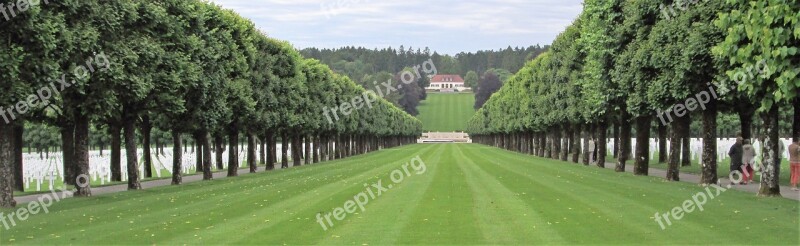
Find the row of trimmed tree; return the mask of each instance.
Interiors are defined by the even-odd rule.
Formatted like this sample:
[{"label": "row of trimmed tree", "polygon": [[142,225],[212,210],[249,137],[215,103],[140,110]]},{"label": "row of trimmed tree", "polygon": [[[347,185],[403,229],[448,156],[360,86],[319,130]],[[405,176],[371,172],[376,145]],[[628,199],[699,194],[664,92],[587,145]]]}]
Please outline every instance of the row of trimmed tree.
[{"label": "row of trimmed tree", "polygon": [[[229,143],[229,176],[236,176],[239,167],[237,150],[241,135],[248,140],[247,163],[253,173],[258,163],[264,163],[268,169],[274,169],[277,160],[276,145],[280,139],[285,147],[291,142],[294,165],[301,165],[301,145],[306,145],[305,163],[335,159],[414,142],[421,131],[421,122],[381,98],[335,121],[327,121],[322,108],[336,106],[363,97],[365,90],[346,77],[334,73],[316,60],[305,59],[288,43],[272,39],[254,27],[253,23],[235,13],[205,1],[168,0],[88,1],[52,1],[15,12],[15,16],[0,24],[3,35],[0,45],[5,52],[0,53],[0,103],[8,113],[15,113],[10,123],[0,119],[0,207],[14,207],[13,187],[22,187],[22,154],[24,123],[29,122],[57,127],[60,131],[66,181],[70,184],[89,173],[89,130],[91,126],[105,125],[111,131],[111,163],[112,181],[121,181],[120,151],[126,151],[126,163],[129,189],[141,189],[136,150],[142,147],[145,159],[150,158],[150,135],[153,128],[172,132],[174,152],[173,184],[181,184],[180,166],[182,138],[189,135],[199,145],[197,170],[201,170],[205,179],[212,179],[212,147],[219,154],[226,138]],[[54,92],[48,99],[29,104],[22,102],[48,87]],[[91,187],[76,185],[75,196],[91,196]],[[286,147],[280,167],[289,167]],[[138,146],[137,131],[145,138]],[[152,169],[145,160],[145,176]],[[255,153],[259,143],[264,151]],[[6,6],[15,1],[1,0]]]},{"label": "row of trimmed tree", "polygon": [[[670,131],[671,149],[667,151],[662,140],[661,157],[670,156],[667,180],[679,181],[679,165],[682,145],[687,150],[691,119],[701,117],[703,131],[702,184],[717,184],[717,121],[719,112],[732,112],[740,117],[742,136],[746,139],[757,137],[764,140],[762,162],[766,169],[763,173],[759,195],[780,196],[778,180],[780,163],[778,122],[780,110],[794,110],[793,131],[783,136],[791,135],[796,142],[800,134],[800,103],[797,99],[800,69],[800,6],[796,1],[709,0],[691,4],[685,1],[655,0],[586,0],[582,14],[554,41],[550,51],[530,62],[503,86],[470,121],[468,130],[476,141],[517,151],[566,160],[579,161],[582,139],[596,138],[598,143],[598,166],[604,166],[609,128],[613,129],[618,144],[616,170],[622,172],[631,156],[632,133],[636,133],[634,174],[648,175],[650,133],[655,124],[660,139],[665,139]],[[763,136],[753,136],[751,130],[756,115],[763,120]],[[588,165],[588,157],[582,160]]]}]

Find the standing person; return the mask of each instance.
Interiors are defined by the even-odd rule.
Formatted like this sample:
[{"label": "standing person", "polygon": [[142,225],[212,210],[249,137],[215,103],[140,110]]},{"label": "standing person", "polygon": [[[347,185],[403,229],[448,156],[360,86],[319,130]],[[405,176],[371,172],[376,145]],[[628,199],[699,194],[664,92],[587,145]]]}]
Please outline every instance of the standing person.
[{"label": "standing person", "polygon": [[[740,175],[743,174],[741,167],[743,158],[743,152],[742,145],[743,141],[742,137],[737,137],[736,143],[731,147],[728,154],[731,159],[730,168],[731,177],[733,173],[738,171]],[[731,181],[731,185],[735,185],[732,179]]]},{"label": "standing person", "polygon": [[800,143],[795,139],[789,147],[790,163],[790,181],[793,191],[798,191],[798,182],[800,178]]},{"label": "standing person", "polygon": [[743,157],[742,161],[743,166],[742,169],[744,177],[744,183],[745,185],[752,181],[754,175],[753,168],[755,164],[755,158],[756,154],[755,149],[751,143],[749,139],[743,141],[743,147],[742,145],[743,153]]}]

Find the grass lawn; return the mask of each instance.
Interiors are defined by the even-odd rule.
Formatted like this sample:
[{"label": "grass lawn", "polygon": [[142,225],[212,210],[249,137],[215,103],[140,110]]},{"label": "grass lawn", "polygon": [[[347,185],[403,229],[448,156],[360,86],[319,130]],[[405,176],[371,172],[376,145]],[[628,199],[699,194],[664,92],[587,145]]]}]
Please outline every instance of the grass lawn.
[{"label": "grass lawn", "polygon": [[[52,204],[48,214],[32,215],[9,230],[1,229],[0,244],[48,245],[52,244],[101,245],[114,244],[210,245],[233,244],[337,244],[360,245],[415,244],[437,245],[442,244],[696,244],[769,244],[800,245],[799,202],[781,198],[758,198],[754,194],[728,190],[706,203],[703,212],[695,209],[662,230],[653,217],[656,212],[665,213],[705,189],[694,184],[666,182],[660,177],[639,177],[610,170],[538,158],[474,144],[409,145],[339,161],[225,179],[85,198],[68,199]],[[330,213],[380,179],[384,187],[393,186],[365,204],[365,211],[357,210],[340,221],[333,218],[334,226],[325,231],[316,220],[317,215]],[[426,165],[425,173],[410,171],[400,183],[392,182],[389,174],[419,155]]]},{"label": "grass lawn", "polygon": [[[780,173],[779,181],[781,185],[790,186],[790,166],[788,160],[784,159],[781,164],[779,175]],[[726,158],[719,161],[718,164],[717,174],[719,178],[728,178],[730,173],[730,158]],[[679,167],[679,172],[684,173],[700,175],[702,173],[701,166],[698,160],[692,160],[691,165],[689,166],[683,166]],[[655,168],[664,170],[668,170],[668,164],[664,163],[658,163],[659,154],[657,152],[649,161],[650,168]],[[610,152],[607,156],[607,163],[616,163],[617,161]],[[760,175],[757,173],[753,180],[755,182],[759,181]],[[633,160],[629,160],[625,165],[633,165]],[[758,171],[757,167],[755,167],[757,172]]]},{"label": "grass lawn", "polygon": [[464,131],[469,120],[476,112],[473,108],[475,100],[473,93],[460,93],[456,94],[436,93],[429,93],[427,99],[421,102],[418,108],[420,114],[416,117],[423,122],[424,130],[426,131],[443,132]]}]

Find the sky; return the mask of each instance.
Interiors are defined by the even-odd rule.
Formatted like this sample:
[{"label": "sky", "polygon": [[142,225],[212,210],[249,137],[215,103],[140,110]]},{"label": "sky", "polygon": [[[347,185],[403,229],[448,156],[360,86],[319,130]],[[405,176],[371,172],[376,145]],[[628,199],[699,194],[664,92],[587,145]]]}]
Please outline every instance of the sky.
[{"label": "sky", "polygon": [[427,47],[442,54],[454,55],[460,52],[474,52],[480,50],[503,49],[509,46],[525,47],[537,44],[545,45],[552,43],[556,36],[575,20],[582,10],[582,0],[402,0],[398,1],[380,0],[210,0],[225,8],[234,10],[243,16],[252,20],[259,29],[267,33],[270,37],[291,42],[295,47],[301,49],[310,47],[335,48],[346,46],[361,46],[369,48],[379,48],[406,46],[414,49]]}]

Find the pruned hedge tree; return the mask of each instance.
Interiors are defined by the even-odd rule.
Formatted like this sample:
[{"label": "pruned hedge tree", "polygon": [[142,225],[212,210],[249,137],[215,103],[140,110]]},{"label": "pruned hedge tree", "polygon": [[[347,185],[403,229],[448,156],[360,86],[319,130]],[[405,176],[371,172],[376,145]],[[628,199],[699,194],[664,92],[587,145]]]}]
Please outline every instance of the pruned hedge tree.
[{"label": "pruned hedge tree", "polygon": [[[469,122],[468,131],[476,142],[549,158],[564,160],[580,161],[579,153],[592,153],[596,150],[581,150],[581,140],[596,139],[598,166],[605,167],[609,127],[613,126],[617,172],[625,172],[626,162],[634,157],[634,174],[648,175],[651,131],[657,128],[661,163],[669,159],[667,180],[679,181],[679,161],[688,164],[688,142],[691,119],[698,115],[702,120],[702,185],[719,183],[717,160],[717,123],[720,112],[738,114],[741,122],[741,136],[752,139],[753,117],[759,113],[764,121],[763,163],[765,167],[759,195],[780,196],[777,174],[780,168],[778,120],[781,107],[794,107],[794,127],[790,135],[797,141],[800,136],[800,102],[797,98],[800,72],[800,6],[794,1],[777,0],[759,1],[708,0],[684,8],[669,7],[679,1],[665,0],[600,1],[588,0],[577,20],[556,38],[548,52],[529,62],[484,105]],[[670,150],[665,145],[668,130],[672,130]],[[631,141],[634,131],[636,140],[635,153],[631,154]]]},{"label": "pruned hedge tree", "polygon": [[[222,152],[229,152],[228,176],[237,176],[240,165],[238,155],[241,141],[247,145],[246,159],[250,172],[255,172],[259,164],[275,169],[278,139],[282,142],[284,153],[282,167],[287,168],[289,158],[297,165],[340,158],[413,143],[422,131],[421,122],[382,98],[370,97],[370,104],[334,121],[327,121],[322,110],[367,98],[364,90],[348,78],[337,74],[318,61],[305,59],[287,42],[272,39],[257,29],[253,23],[234,12],[205,1],[166,0],[90,1],[58,1],[32,6],[0,25],[4,34],[0,64],[4,71],[0,76],[0,104],[6,109],[14,107],[57,80],[64,79],[63,88],[43,102],[29,105],[7,122],[0,120],[0,207],[14,207],[13,187],[21,187],[22,159],[11,158],[22,154],[24,126],[26,122],[56,127],[60,130],[66,182],[77,187],[76,196],[91,196],[91,187],[79,185],[89,180],[74,181],[89,174],[89,134],[92,127],[107,129],[112,143],[110,168],[114,181],[121,181],[121,147],[127,152],[126,169],[129,189],[141,189],[140,176],[150,177],[152,167],[149,152],[153,129],[172,133],[174,151],[173,184],[181,184],[181,152],[187,136],[194,139],[198,159],[197,170],[207,180],[212,178],[213,149],[217,156],[216,167],[222,167]],[[145,149],[144,174],[139,174],[138,148]],[[292,159],[285,156],[288,145],[292,150]],[[256,153],[256,146],[261,146],[261,153]],[[299,151],[304,144],[306,152]]]}]

